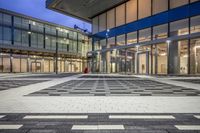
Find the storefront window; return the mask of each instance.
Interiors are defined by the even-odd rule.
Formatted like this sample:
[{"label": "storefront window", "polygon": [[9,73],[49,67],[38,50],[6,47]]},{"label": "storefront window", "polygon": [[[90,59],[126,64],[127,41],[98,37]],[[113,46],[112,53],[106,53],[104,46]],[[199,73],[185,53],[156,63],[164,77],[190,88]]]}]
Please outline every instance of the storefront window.
[{"label": "storefront window", "polygon": [[132,33],[128,33],[127,36],[127,45],[137,43],[137,32],[130,32]]},{"label": "storefront window", "polygon": [[193,74],[200,74],[200,38],[195,38],[197,39],[192,39],[190,42],[190,73]]},{"label": "storefront window", "polygon": [[139,33],[139,42],[141,42],[150,41],[151,39],[151,28],[147,28],[147,29],[140,30]]},{"label": "storefront window", "polygon": [[182,20],[181,20],[170,23],[170,36],[176,36],[185,35],[189,33],[189,25],[188,21],[189,23],[188,19],[184,19]]},{"label": "storefront window", "polygon": [[200,16],[194,16],[196,17],[192,17],[191,20],[191,28],[190,26],[191,33],[195,33],[200,32]]},{"label": "storefront window", "polygon": [[158,39],[167,38],[168,34],[168,24],[163,24],[165,25],[161,25],[153,27],[153,38],[154,40]]},{"label": "storefront window", "polygon": [[117,36],[117,46],[121,46],[125,45],[125,35],[119,35],[121,36]]},{"label": "storefront window", "polygon": [[167,68],[168,56],[167,52],[168,54],[168,47],[166,43],[162,43],[164,44],[158,44],[156,45],[157,49],[157,74],[167,74]]}]

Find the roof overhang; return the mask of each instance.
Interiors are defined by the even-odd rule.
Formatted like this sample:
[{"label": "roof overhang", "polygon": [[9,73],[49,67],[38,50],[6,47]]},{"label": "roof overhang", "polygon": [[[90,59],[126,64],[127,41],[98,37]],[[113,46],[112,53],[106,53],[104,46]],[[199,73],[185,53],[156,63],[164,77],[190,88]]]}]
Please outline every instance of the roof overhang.
[{"label": "roof overhang", "polygon": [[85,21],[91,22],[91,18],[92,18],[97,15],[116,6],[125,2],[129,0],[46,0],[46,7],[52,10],[62,13],[66,15],[75,17]]}]

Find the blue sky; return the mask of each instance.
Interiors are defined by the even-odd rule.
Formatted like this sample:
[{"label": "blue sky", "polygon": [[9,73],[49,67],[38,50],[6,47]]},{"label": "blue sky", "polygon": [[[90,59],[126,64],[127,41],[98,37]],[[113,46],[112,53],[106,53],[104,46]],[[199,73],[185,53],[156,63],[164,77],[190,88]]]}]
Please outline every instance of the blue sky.
[{"label": "blue sky", "polygon": [[91,25],[88,23],[71,17],[63,15],[63,14],[55,12],[50,10],[45,7],[45,0],[0,0],[0,8],[1,8],[24,14],[30,16],[44,20],[58,24],[74,28],[74,24],[75,24],[82,28],[87,29],[90,31],[91,31]]}]

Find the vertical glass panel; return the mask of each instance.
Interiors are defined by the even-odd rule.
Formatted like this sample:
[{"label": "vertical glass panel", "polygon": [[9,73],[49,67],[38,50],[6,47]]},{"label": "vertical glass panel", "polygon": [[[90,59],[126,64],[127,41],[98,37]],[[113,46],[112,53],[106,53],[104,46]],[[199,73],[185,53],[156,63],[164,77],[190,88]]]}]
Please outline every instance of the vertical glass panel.
[{"label": "vertical glass panel", "polygon": [[22,19],[18,17],[14,16],[14,26],[20,28],[21,28],[22,23]]},{"label": "vertical glass panel", "polygon": [[167,38],[168,34],[168,24],[163,24],[165,25],[161,25],[153,27],[153,38],[154,40],[158,39]]},{"label": "vertical glass panel", "polygon": [[161,44],[157,44],[157,74],[167,74],[167,68],[168,64],[167,66],[168,57],[168,53],[167,55],[168,51],[167,44],[165,43]]},{"label": "vertical glass panel", "polygon": [[11,26],[12,24],[12,22],[11,15],[3,14],[3,24],[6,25]]},{"label": "vertical glass panel", "polygon": [[115,27],[115,9],[113,9],[107,12],[107,29],[111,29],[111,28]]},{"label": "vertical glass panel", "polygon": [[139,0],[139,19],[147,17],[151,15],[151,0]]},{"label": "vertical glass panel", "polygon": [[50,67],[49,66],[49,60],[45,59],[44,62],[44,72],[49,72]]},{"label": "vertical glass panel", "polygon": [[0,13],[0,24],[3,24],[3,15],[4,14]]},{"label": "vertical glass panel", "polygon": [[137,20],[137,0],[131,0],[127,2],[126,5],[126,23],[129,23],[134,21]]},{"label": "vertical glass panel", "polygon": [[11,44],[11,28],[5,27],[3,27],[3,43],[7,44]]},{"label": "vertical glass panel", "polygon": [[200,0],[190,0],[190,3],[195,2]]},{"label": "vertical glass panel", "polygon": [[139,33],[139,42],[141,42],[150,41],[151,39],[151,28],[147,28],[147,29],[140,30]]},{"label": "vertical glass panel", "polygon": [[27,72],[27,59],[23,58],[21,58],[21,72]]},{"label": "vertical glass panel", "polygon": [[190,49],[191,47],[190,52],[190,73],[193,74],[200,74],[200,38],[195,38],[197,39],[191,39],[190,44]]},{"label": "vertical glass panel", "polygon": [[45,47],[46,49],[51,50],[51,36],[46,35],[45,40]]},{"label": "vertical glass panel", "polygon": [[52,41],[51,44],[51,48],[52,50],[56,50],[56,37],[51,36],[53,37],[51,37]]},{"label": "vertical glass panel", "polygon": [[22,46],[29,46],[29,35],[27,31],[22,31]]},{"label": "vertical glass panel", "polygon": [[174,8],[187,4],[188,4],[189,1],[187,0],[170,0],[170,7],[171,9]]},{"label": "vertical glass panel", "polygon": [[191,20],[191,28],[190,26],[191,33],[195,33],[200,32],[200,16],[194,16],[196,17],[192,17]]},{"label": "vertical glass panel", "polygon": [[127,36],[127,44],[132,44],[137,43],[137,32],[130,32],[132,33],[128,33]]},{"label": "vertical glass panel", "polygon": [[44,48],[44,36],[42,34],[38,34],[38,48]]},{"label": "vertical glass panel", "polygon": [[176,36],[185,35],[189,33],[189,26],[188,21],[189,23],[188,19],[183,19],[185,20],[181,20],[170,23],[170,36]]},{"label": "vertical glass panel", "polygon": [[153,14],[155,14],[168,10],[168,0],[153,0]]},{"label": "vertical glass panel", "polygon": [[92,19],[92,28],[93,26],[92,30],[93,32],[92,33],[94,34],[98,32],[98,16]]},{"label": "vertical glass panel", "polygon": [[113,38],[108,38],[108,42],[107,47],[110,48],[115,46],[115,37],[111,37]]},{"label": "vertical glass panel", "polygon": [[117,7],[116,8],[116,26],[119,26],[125,24],[125,4],[123,4]]},{"label": "vertical glass panel", "polygon": [[10,72],[10,57],[8,55],[7,57],[3,57],[3,72]]},{"label": "vertical glass panel", "polygon": [[171,43],[170,42],[169,49],[169,66],[170,66],[169,70],[169,74],[187,74],[188,68],[188,41],[186,40],[182,41],[175,41]]},{"label": "vertical glass panel", "polygon": [[22,19],[22,23],[21,27],[24,29],[29,29],[29,20],[25,19]]},{"label": "vertical glass panel", "polygon": [[52,60],[50,60],[50,72],[54,72],[54,61]]},{"label": "vertical glass panel", "polygon": [[20,58],[12,58],[12,71],[15,72],[20,72]]},{"label": "vertical glass panel", "polygon": [[100,15],[99,18],[99,32],[106,30],[106,13],[104,13]]},{"label": "vertical glass panel", "polygon": [[120,46],[125,45],[125,35],[119,35],[121,36],[117,36],[117,46],[119,46],[122,45]]},{"label": "vertical glass panel", "polygon": [[3,41],[3,28],[4,27],[0,26],[0,45]]},{"label": "vertical glass panel", "polygon": [[135,56],[136,52],[136,48],[131,48],[127,49],[127,59],[126,63],[127,69],[127,73],[134,74],[132,73],[136,73],[135,68],[136,67],[135,64],[136,64],[135,61],[136,63]]},{"label": "vertical glass panel", "polygon": [[14,29],[14,45],[21,45],[22,40],[21,31],[21,30]]},{"label": "vertical glass panel", "polygon": [[38,43],[37,38],[37,34],[32,32],[31,35],[31,47],[37,48],[37,44],[38,46],[37,41]]}]

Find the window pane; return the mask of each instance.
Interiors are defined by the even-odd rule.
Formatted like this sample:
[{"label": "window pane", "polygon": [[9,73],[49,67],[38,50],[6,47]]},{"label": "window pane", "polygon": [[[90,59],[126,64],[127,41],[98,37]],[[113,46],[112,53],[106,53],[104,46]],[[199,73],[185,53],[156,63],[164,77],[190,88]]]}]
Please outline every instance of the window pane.
[{"label": "window pane", "polygon": [[11,26],[12,25],[11,16],[6,14],[3,14],[3,24],[6,25]]},{"label": "window pane", "polygon": [[22,28],[25,29],[29,29],[29,20],[25,19],[22,19]]},{"label": "window pane", "polygon": [[106,47],[110,48],[115,46],[115,37],[111,37],[113,38],[108,38],[108,45],[107,43],[108,46]]},{"label": "window pane", "polygon": [[127,23],[132,22],[136,20],[137,20],[137,0],[131,0],[127,2],[126,7],[126,21]]},{"label": "window pane", "polygon": [[200,74],[200,38],[195,38],[197,39],[191,39],[190,44],[190,49],[191,47],[190,52],[191,50],[190,54],[191,52],[190,57],[190,73],[193,74]]},{"label": "window pane", "polygon": [[21,45],[21,38],[22,40],[21,35],[21,30],[14,29],[14,45]]},{"label": "window pane", "polygon": [[147,17],[151,15],[151,0],[139,0],[139,19]]},{"label": "window pane", "polygon": [[117,36],[117,45],[125,45],[125,35],[119,35],[121,36]]},{"label": "window pane", "polygon": [[106,13],[102,14],[99,16],[99,32],[106,30]]},{"label": "window pane", "polygon": [[45,48],[49,50],[51,49],[51,36],[47,36],[46,34],[45,41]]},{"label": "window pane", "polygon": [[125,24],[125,4],[123,4],[117,7],[116,8],[116,26],[119,26]]},{"label": "window pane", "polygon": [[110,29],[114,27],[115,27],[115,9],[113,9],[107,12],[107,28]]},{"label": "window pane", "polygon": [[27,59],[25,59],[21,58],[21,72],[27,72]]},{"label": "window pane", "polygon": [[10,72],[10,57],[8,55],[7,57],[3,57],[3,72]]},{"label": "window pane", "polygon": [[197,17],[192,17],[191,20],[191,28],[190,26],[191,30],[190,28],[192,34],[193,33],[200,32],[200,16],[195,16]]},{"label": "window pane", "polygon": [[21,18],[15,16],[14,19],[14,26],[17,27],[21,28],[22,20]]},{"label": "window pane", "polygon": [[167,52],[168,54],[167,50],[168,52],[167,44],[163,43],[164,44],[157,44],[156,48],[157,46],[157,73],[160,74],[167,74],[167,65],[168,67],[167,62],[168,58],[167,60],[168,57]]},{"label": "window pane", "polygon": [[25,46],[29,46],[29,35],[27,31],[22,31],[22,45]]},{"label": "window pane", "polygon": [[189,33],[188,30],[189,32],[189,27],[188,29],[189,26],[188,21],[189,23],[188,19],[183,19],[185,20],[181,20],[170,23],[170,36],[174,36],[185,35]]},{"label": "window pane", "polygon": [[3,24],[3,15],[4,14],[0,13],[0,24]]},{"label": "window pane", "polygon": [[56,50],[56,37],[52,37],[51,36],[52,40],[51,44],[52,42],[51,46],[52,48],[50,49],[55,50]]},{"label": "window pane", "polygon": [[92,19],[93,30],[93,34],[97,33],[98,31],[98,16]]},{"label": "window pane", "polygon": [[168,0],[153,0],[153,14],[155,14],[168,10]]},{"label": "window pane", "polygon": [[44,36],[42,34],[38,34],[38,48],[44,48]]},{"label": "window pane", "polygon": [[139,33],[139,42],[141,42],[150,41],[151,39],[151,28],[147,28],[147,29],[140,30]]},{"label": "window pane", "polygon": [[33,47],[37,48],[37,34],[35,33],[31,33],[31,47]]},{"label": "window pane", "polygon": [[137,43],[137,32],[130,32],[132,33],[128,33],[127,36],[127,44],[132,44]]},{"label": "window pane", "polygon": [[190,0],[190,3],[195,2],[200,0]]},{"label": "window pane", "polygon": [[3,37],[4,43],[11,44],[11,28],[3,27]]},{"label": "window pane", "polygon": [[3,39],[3,28],[4,27],[0,26],[0,43],[2,43]]},{"label": "window pane", "polygon": [[153,38],[154,40],[157,39],[167,38],[168,32],[168,25],[166,24],[162,25],[161,25],[153,27]]},{"label": "window pane", "polygon": [[171,9],[174,8],[187,4],[188,4],[188,0],[170,0],[170,7]]}]

